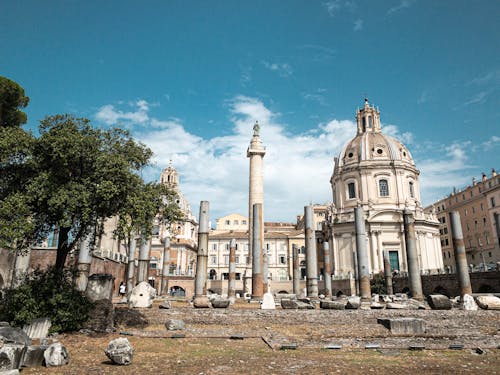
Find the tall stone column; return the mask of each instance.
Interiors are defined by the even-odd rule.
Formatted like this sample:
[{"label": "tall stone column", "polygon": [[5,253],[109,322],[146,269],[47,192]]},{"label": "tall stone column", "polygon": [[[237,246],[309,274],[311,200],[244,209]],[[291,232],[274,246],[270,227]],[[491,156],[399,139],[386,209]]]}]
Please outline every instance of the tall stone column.
[{"label": "tall stone column", "polygon": [[324,241],[323,245],[324,257],[324,277],[325,293],[325,297],[331,297],[332,295],[331,269],[330,250],[329,242],[328,241]]},{"label": "tall stone column", "polygon": [[[249,159],[249,203],[248,207],[249,217],[249,249],[247,267],[248,271],[247,274],[250,274],[250,267],[253,266],[253,252],[254,230],[255,232],[253,214],[254,216],[253,208],[255,204],[261,204],[261,208],[259,212],[261,226],[259,235],[263,244],[264,239],[264,205],[263,161],[266,151],[265,147],[262,144],[260,137],[260,127],[257,122],[253,127],[254,133],[247,151],[247,156]],[[261,252],[262,250],[262,243],[261,245]],[[254,293],[252,290],[252,296]]]},{"label": "tall stone column", "polygon": [[404,210],[403,214],[404,220],[404,229],[406,250],[408,270],[408,275],[411,294],[414,299],[423,300],[424,296],[423,295],[420,271],[418,260],[415,229],[414,224],[414,220],[412,212],[408,210]]},{"label": "tall stone column", "polygon": [[253,254],[252,261],[252,291],[251,298],[254,300],[258,300],[262,299],[263,295],[263,278],[262,273],[263,269],[262,248],[262,239],[261,235],[262,219],[261,212],[262,208],[262,204],[256,203],[253,207],[253,229],[252,254]]},{"label": "tall stone column", "polygon": [[135,264],[135,260],[136,244],[137,240],[133,234],[130,240],[128,252],[128,257],[127,278],[127,290],[128,292],[132,290],[134,286]]},{"label": "tall stone column", "polygon": [[164,246],[163,253],[162,277],[162,283],[160,291],[161,295],[167,295],[168,293],[168,280],[170,268],[170,247],[171,243],[170,236],[166,235],[162,240]]},{"label": "tall stone column", "polygon": [[228,293],[228,297],[232,303],[233,301],[234,303],[236,292],[235,274],[236,268],[236,241],[235,239],[231,239],[230,244],[229,262]]},{"label": "tall stone column", "polygon": [[199,223],[198,238],[198,248],[196,269],[195,282],[195,299],[200,298],[206,295],[207,270],[208,260],[208,247],[209,225],[209,201],[201,201],[200,204]]},{"label": "tall stone column", "polygon": [[384,265],[384,272],[386,287],[386,293],[391,296],[394,292],[393,291],[393,285],[391,268],[390,264],[389,253],[388,251],[384,251],[383,263]]},{"label": "tall stone column", "polygon": [[300,282],[301,274],[300,269],[299,250],[296,244],[293,244],[292,247],[293,267],[293,271],[292,275],[293,279],[293,293],[298,296],[300,295]]},{"label": "tall stone column", "polygon": [[79,246],[79,252],[77,266],[77,273],[75,281],[75,287],[78,291],[83,292],[85,291],[87,286],[90,271],[91,259],[92,257],[91,253],[93,242],[93,237],[92,232],[82,237]]},{"label": "tall stone column", "polygon": [[466,256],[462,230],[460,216],[459,212],[455,211],[450,212],[450,217],[454,254],[456,263],[457,275],[459,283],[460,290],[460,294],[462,299],[465,294],[471,295],[472,291]]},{"label": "tall stone column", "polygon": [[269,288],[269,254],[267,249],[263,249],[262,256],[262,260],[263,266],[262,271],[263,269],[263,277],[262,275],[263,281],[263,293],[266,293],[270,291]]},{"label": "tall stone column", "polygon": [[148,281],[150,254],[150,241],[143,235],[141,235],[140,242],[139,255],[138,264],[137,281],[138,283],[142,282],[146,282]]},{"label": "tall stone column", "polygon": [[313,206],[305,206],[304,209],[305,234],[306,256],[306,268],[307,282],[306,280],[307,297],[312,298],[318,298],[318,284],[317,261],[316,245],[315,232],[313,222]]},{"label": "tall stone column", "polygon": [[369,301],[371,298],[371,294],[369,270],[369,261],[367,247],[365,223],[364,215],[362,207],[357,207],[354,209],[356,238],[356,247],[358,271],[359,287],[359,291],[362,301]]}]

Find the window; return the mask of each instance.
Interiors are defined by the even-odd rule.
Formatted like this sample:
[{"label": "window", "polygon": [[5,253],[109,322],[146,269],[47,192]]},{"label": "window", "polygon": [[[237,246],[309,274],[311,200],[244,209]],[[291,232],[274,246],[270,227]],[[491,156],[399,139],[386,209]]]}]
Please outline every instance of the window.
[{"label": "window", "polygon": [[239,221],[238,220],[234,220],[233,223],[235,225],[239,225]]},{"label": "window", "polygon": [[490,259],[492,256],[492,252],[491,251],[489,252],[488,253]]},{"label": "window", "polygon": [[464,210],[464,216],[467,216],[467,213],[468,211],[466,207]]},{"label": "window", "polygon": [[476,220],[474,220],[474,226],[476,230],[478,227],[478,221]]},{"label": "window", "polygon": [[480,210],[483,211],[484,211],[484,207],[482,202],[480,205]]},{"label": "window", "polygon": [[444,227],[443,229],[443,233],[446,234],[448,234],[448,230],[447,227]]},{"label": "window", "polygon": [[247,223],[247,221],[246,220],[242,220],[241,224],[244,225],[248,224]]},{"label": "window", "polygon": [[449,246],[449,241],[447,237],[445,240],[445,246]]},{"label": "window", "polygon": [[466,223],[466,227],[468,232],[470,231],[470,227],[469,223]]},{"label": "window", "polygon": [[488,234],[485,234],[485,240],[487,245],[491,244],[490,243]]},{"label": "window", "polygon": [[238,264],[240,263],[240,258],[241,257],[237,256],[235,258],[235,263]]},{"label": "window", "polygon": [[491,207],[495,207],[495,198],[493,197],[490,198],[491,206]]},{"label": "window", "polygon": [[451,258],[451,254],[449,250],[448,253],[448,258]]},{"label": "window", "polygon": [[389,196],[388,182],[384,179],[380,179],[382,180],[379,180],[379,195],[383,197],[388,196]]},{"label": "window", "polygon": [[475,211],[475,207],[472,207],[472,212],[474,215]]},{"label": "window", "polygon": [[409,188],[410,196],[411,198],[415,198],[414,185],[414,183],[410,181],[409,184]]},{"label": "window", "polygon": [[483,226],[486,226],[486,217],[483,217]]},{"label": "window", "polygon": [[217,251],[217,244],[212,244],[212,249],[213,251]]},{"label": "window", "polygon": [[286,264],[286,256],[282,254],[280,255],[279,256],[279,263],[282,264]]},{"label": "window", "polygon": [[211,256],[210,259],[210,264],[217,264],[217,256]]},{"label": "window", "polygon": [[353,199],[356,198],[355,187],[355,183],[353,182],[349,183],[348,184],[348,197],[349,199]]},{"label": "window", "polygon": [[229,264],[229,255],[224,255],[224,264],[227,265]]},{"label": "window", "polygon": [[230,220],[225,220],[225,224],[228,225],[230,225]]}]

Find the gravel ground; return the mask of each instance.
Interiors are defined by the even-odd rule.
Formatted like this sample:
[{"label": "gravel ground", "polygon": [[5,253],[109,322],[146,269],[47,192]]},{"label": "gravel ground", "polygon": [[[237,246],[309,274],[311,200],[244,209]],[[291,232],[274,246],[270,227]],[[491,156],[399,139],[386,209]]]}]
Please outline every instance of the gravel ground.
[{"label": "gravel ground", "polygon": [[[159,309],[156,303],[152,309],[140,309],[150,323],[146,328],[120,327],[112,334],[88,335],[81,333],[59,335],[58,339],[67,347],[71,357],[69,366],[53,369],[39,368],[22,370],[24,374],[246,374],[302,374],[307,373],[326,374],[347,373],[354,374],[381,373],[389,371],[415,371],[428,374],[459,373],[500,374],[500,311],[481,311],[383,310],[278,310],[262,311],[255,304],[239,303],[228,309],[194,309],[185,302],[175,302],[170,310]],[[395,336],[377,322],[377,318],[412,317],[425,319],[426,333],[418,336]],[[108,341],[120,336],[127,337],[134,348],[134,360],[130,366],[113,366],[104,354]],[[187,327],[182,331],[166,331],[164,324],[168,319],[183,319]],[[449,344],[463,344],[464,350],[449,350]],[[422,345],[426,350],[416,351],[408,350],[409,345]],[[341,345],[341,350],[327,350],[326,345]],[[282,345],[295,345],[297,349],[281,350]],[[365,349],[366,344],[377,344],[379,349]],[[477,347],[484,349],[484,354],[476,354]],[[185,338],[171,338],[179,333]],[[244,339],[231,339],[233,335]]]}]

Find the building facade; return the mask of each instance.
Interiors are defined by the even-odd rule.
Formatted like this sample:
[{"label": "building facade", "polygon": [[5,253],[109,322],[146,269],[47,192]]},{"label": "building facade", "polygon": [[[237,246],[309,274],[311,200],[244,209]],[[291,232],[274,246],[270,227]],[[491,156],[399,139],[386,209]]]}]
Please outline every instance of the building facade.
[{"label": "building facade", "polygon": [[468,265],[471,271],[484,271],[493,269],[500,260],[500,177],[493,168],[490,178],[484,172],[480,181],[473,178],[471,185],[459,190],[454,189],[450,195],[434,203],[426,208],[426,212],[436,212],[440,225],[440,238],[445,270],[449,272],[456,272],[456,268],[449,215],[453,211],[457,211],[460,215],[462,230]]},{"label": "building facade", "polygon": [[415,226],[419,264],[422,273],[438,273],[443,269],[439,233],[439,222],[433,212],[425,213],[421,204],[419,185],[419,172],[407,147],[397,140],[383,133],[380,121],[380,112],[365,100],[364,107],[358,110],[356,115],[357,135],[345,144],[338,157],[334,158],[334,170],[330,181],[333,195],[333,202],[330,206],[323,232],[324,239],[329,241],[333,254],[332,273],[338,278],[355,276],[357,272],[354,217],[354,207],[363,207],[366,229],[367,246],[369,254],[369,265],[371,274],[383,272],[383,252],[388,251],[392,270],[404,272],[408,271],[405,245],[403,221],[403,211],[410,211],[415,221]]}]

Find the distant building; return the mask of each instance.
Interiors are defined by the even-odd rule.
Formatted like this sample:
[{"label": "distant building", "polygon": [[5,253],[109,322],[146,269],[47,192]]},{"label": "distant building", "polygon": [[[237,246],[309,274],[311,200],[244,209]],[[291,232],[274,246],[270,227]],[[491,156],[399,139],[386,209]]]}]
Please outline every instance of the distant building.
[{"label": "distant building", "polygon": [[[227,281],[219,282],[228,279],[229,267],[229,245],[232,238],[236,239],[236,287],[241,294],[244,289],[244,282],[250,282],[251,268],[247,268],[249,247],[248,234],[248,218],[239,214],[230,214],[216,220],[216,227],[209,233],[209,251],[207,273],[208,271],[208,289],[216,293],[227,293]],[[292,254],[292,245],[296,245],[298,249],[302,249],[304,245],[304,235],[302,230],[298,230],[295,223],[268,222],[264,223],[264,251],[269,256],[268,279],[274,291],[277,289],[272,286],[277,283],[290,292],[291,285],[290,280],[293,273]],[[305,276],[304,251],[298,256],[302,263],[303,272]]]},{"label": "distant building", "polygon": [[493,168],[490,178],[484,172],[480,181],[473,178],[471,185],[459,190],[455,189],[449,196],[434,203],[426,208],[426,212],[436,212],[440,225],[440,239],[445,269],[450,272],[456,272],[456,268],[449,215],[450,211],[457,211],[460,215],[467,261],[472,271],[481,271],[494,268],[500,259],[500,177]]},{"label": "distant building", "polygon": [[408,271],[403,225],[403,210],[411,211],[415,220],[416,242],[420,268],[423,273],[437,273],[443,270],[439,233],[439,222],[432,212],[424,213],[421,203],[419,184],[419,172],[407,147],[397,140],[383,133],[380,122],[380,112],[365,100],[364,107],[356,111],[357,135],[345,144],[339,156],[335,158],[333,174],[330,180],[333,194],[333,204],[329,207],[328,220],[325,225],[324,236],[330,243],[333,254],[333,273],[337,278],[356,275],[356,256],[354,214],[354,207],[362,207],[365,217],[370,273],[375,274],[383,271],[383,252],[388,251],[392,269],[404,272]]}]

